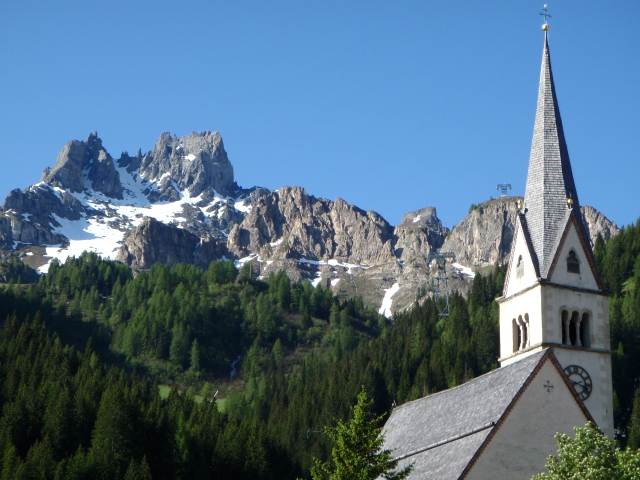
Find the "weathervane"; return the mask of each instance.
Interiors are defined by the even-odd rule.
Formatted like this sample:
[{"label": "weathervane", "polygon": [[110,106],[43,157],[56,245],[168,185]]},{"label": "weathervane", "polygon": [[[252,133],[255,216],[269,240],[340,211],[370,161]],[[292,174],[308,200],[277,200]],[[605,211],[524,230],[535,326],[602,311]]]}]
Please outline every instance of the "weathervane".
[{"label": "weathervane", "polygon": [[543,12],[541,12],[538,14],[544,17],[544,24],[542,27],[543,30],[547,31],[549,27],[547,21],[548,18],[551,18],[551,16],[548,12],[547,8],[547,4],[544,4],[543,8]]}]

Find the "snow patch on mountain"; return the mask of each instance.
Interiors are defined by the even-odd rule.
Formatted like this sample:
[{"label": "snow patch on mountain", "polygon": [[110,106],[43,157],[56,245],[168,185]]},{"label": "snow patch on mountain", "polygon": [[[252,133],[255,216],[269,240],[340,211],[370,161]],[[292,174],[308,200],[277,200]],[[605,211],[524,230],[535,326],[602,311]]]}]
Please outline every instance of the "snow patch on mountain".
[{"label": "snow patch on mountain", "polygon": [[337,266],[342,267],[346,269],[348,274],[352,274],[352,269],[359,268],[367,270],[372,266],[365,264],[361,264],[359,265],[346,263],[333,259],[326,261],[320,261],[310,260],[303,257],[297,261],[303,264],[308,264],[316,266],[320,266],[327,265],[335,267]]},{"label": "snow patch on mountain", "polygon": [[392,297],[399,291],[400,287],[397,281],[393,286],[388,289],[384,289],[385,293],[381,306],[379,310],[379,314],[383,315],[389,319],[392,315],[391,306],[392,308]]},{"label": "snow patch on mountain", "polygon": [[309,280],[314,288],[315,288],[318,286],[322,279],[322,274],[321,272],[317,272],[316,275],[317,278],[313,279],[314,280]]},{"label": "snow patch on mountain", "polygon": [[[244,199],[235,199],[220,195],[216,192],[205,201],[202,194],[192,197],[187,189],[182,190],[172,181],[174,187],[179,194],[179,199],[175,201],[161,201],[153,203],[148,199],[148,194],[158,189],[160,185],[171,173],[164,173],[156,181],[149,181],[139,176],[137,172],[131,173],[116,164],[123,190],[123,199],[110,198],[100,192],[93,190],[85,172],[85,192],[70,192],[64,189],[41,182],[30,187],[31,189],[44,188],[50,189],[61,199],[65,193],[70,194],[79,201],[87,213],[83,213],[81,220],[71,220],[52,214],[54,233],[62,235],[69,240],[68,244],[46,246],[46,256],[57,258],[63,263],[70,256],[78,256],[84,251],[94,252],[104,258],[114,259],[124,239],[126,233],[139,225],[143,217],[152,217],[166,224],[175,224],[179,229],[185,226],[187,219],[184,215],[185,206],[203,216],[205,223],[210,223],[212,218],[219,218],[227,210],[229,200],[241,212],[249,212],[250,206],[243,205]],[[40,273],[48,271],[49,262],[39,268]],[[192,153],[184,157],[191,161],[196,158]],[[24,214],[24,221],[30,221],[31,214]],[[221,236],[226,236],[225,232],[217,229]]]},{"label": "snow patch on mountain", "polygon": [[475,274],[471,268],[462,265],[458,263],[453,263],[452,266],[455,269],[459,272],[464,275],[466,275],[471,279],[475,278]]},{"label": "snow patch on mountain", "polygon": [[244,200],[237,200],[234,205],[234,208],[239,211],[246,214],[250,212],[252,207],[250,204],[246,206]]}]

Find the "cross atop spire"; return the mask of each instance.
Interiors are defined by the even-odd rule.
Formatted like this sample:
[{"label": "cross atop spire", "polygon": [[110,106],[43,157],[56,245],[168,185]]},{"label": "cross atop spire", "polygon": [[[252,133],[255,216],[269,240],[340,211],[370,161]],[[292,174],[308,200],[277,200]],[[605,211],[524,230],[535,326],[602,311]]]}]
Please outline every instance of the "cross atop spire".
[{"label": "cross atop spire", "polygon": [[580,212],[580,206],[572,172],[553,80],[547,35],[545,34],[536,116],[525,195],[525,218],[535,256],[538,264],[540,278],[547,278],[561,237],[571,216],[575,217],[585,241],[589,246],[589,237]]},{"label": "cross atop spire", "polygon": [[543,12],[540,13],[540,15],[544,17],[544,21],[546,25],[547,23],[547,18],[551,18],[551,16],[552,15],[548,14],[547,8],[547,4],[544,4],[543,8]]}]

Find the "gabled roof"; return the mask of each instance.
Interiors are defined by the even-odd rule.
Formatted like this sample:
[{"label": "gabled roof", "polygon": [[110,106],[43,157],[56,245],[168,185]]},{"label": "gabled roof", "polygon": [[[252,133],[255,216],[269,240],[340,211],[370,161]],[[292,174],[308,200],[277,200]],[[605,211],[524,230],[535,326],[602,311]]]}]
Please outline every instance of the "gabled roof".
[{"label": "gabled roof", "polygon": [[551,350],[546,349],[504,367],[497,369],[457,387],[410,402],[394,409],[384,428],[385,436],[384,448],[392,451],[393,458],[401,458],[400,468],[413,463],[415,469],[409,478],[448,480],[457,479],[466,474],[504,420],[515,403],[546,361],[552,361],[587,418],[592,418],[568,381]]},{"label": "gabled roof", "polygon": [[[528,230],[538,263],[541,278],[547,278],[555,253],[555,249],[564,231],[569,215],[573,215],[578,222],[582,236],[588,239],[589,235],[580,213],[580,207],[571,167],[553,80],[547,36],[545,33],[538,99],[525,196],[526,221]],[[594,256],[588,242],[588,255]],[[573,204],[568,207],[567,198],[572,199]]]},{"label": "gabled roof", "polygon": [[561,251],[569,231],[571,225],[573,224],[579,235],[580,243],[587,257],[587,262],[597,284],[599,289],[603,290],[603,285],[597,269],[594,256],[590,248],[590,244],[580,233],[580,224],[574,215],[569,215],[567,219],[561,235],[554,247],[555,254],[548,272],[548,278],[551,278],[559,260]]}]

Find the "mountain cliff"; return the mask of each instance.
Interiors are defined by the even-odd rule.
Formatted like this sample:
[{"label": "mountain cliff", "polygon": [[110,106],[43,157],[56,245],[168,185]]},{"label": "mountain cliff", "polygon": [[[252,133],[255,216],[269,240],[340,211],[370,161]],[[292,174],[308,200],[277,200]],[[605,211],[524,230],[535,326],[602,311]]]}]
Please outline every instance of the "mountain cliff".
[{"label": "mountain cliff", "polygon": [[[114,161],[95,131],[84,141],[70,141],[62,148],[53,167],[45,169],[40,182],[23,190],[12,190],[0,210],[0,246],[4,257],[16,256],[45,273],[52,257],[62,260],[86,250],[119,260],[137,270],[149,269],[156,262],[170,264],[185,262],[205,267],[214,259],[234,260],[238,266],[252,261],[257,277],[284,269],[293,280],[307,279],[315,286],[322,285],[345,297],[358,294],[384,314],[411,306],[419,291],[424,292],[436,267],[434,261],[427,265],[426,256],[433,251],[454,252],[458,261],[452,267],[451,288],[466,291],[474,270],[506,262],[513,239],[516,197],[504,197],[478,205],[451,231],[443,226],[433,206],[404,214],[400,225],[393,226],[376,212],[363,210],[339,198],[334,201],[312,196],[301,187],[284,187],[275,191],[257,187],[245,189],[238,186],[220,134],[208,131],[179,138],[163,132],[151,151],[131,156],[126,152]],[[606,238],[618,232],[617,226],[592,207],[583,207],[583,214],[594,242],[598,232]]]},{"label": "mountain cliff", "polygon": [[[517,210],[517,201],[524,197],[506,196],[475,206],[463,220],[453,228],[449,236],[442,246],[442,250],[454,252],[459,263],[471,267],[486,267],[507,262],[515,231],[515,225]],[[599,233],[605,241],[620,232],[617,225],[608,220],[605,216],[594,208],[589,206],[581,206],[581,213],[589,231],[592,248]]]}]

